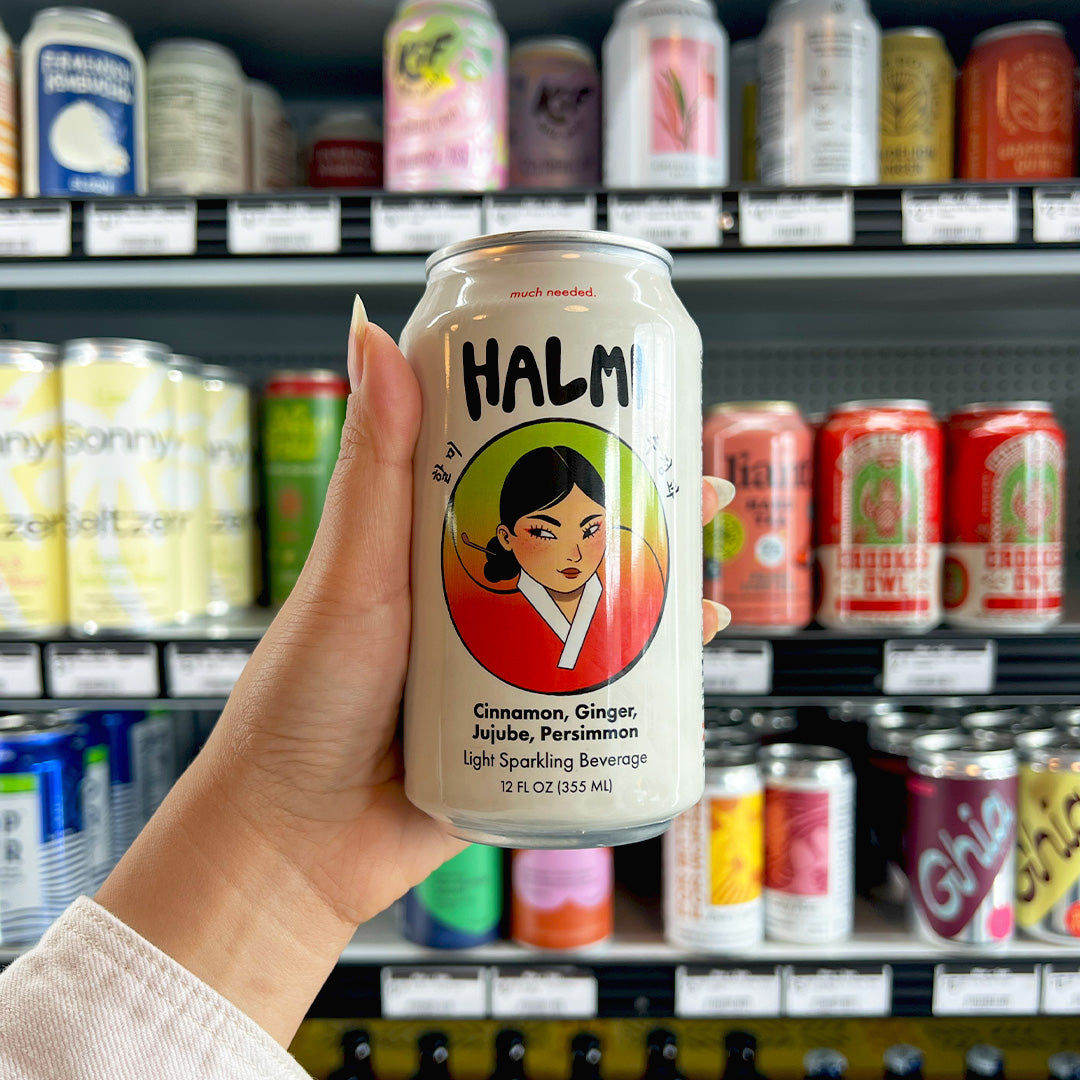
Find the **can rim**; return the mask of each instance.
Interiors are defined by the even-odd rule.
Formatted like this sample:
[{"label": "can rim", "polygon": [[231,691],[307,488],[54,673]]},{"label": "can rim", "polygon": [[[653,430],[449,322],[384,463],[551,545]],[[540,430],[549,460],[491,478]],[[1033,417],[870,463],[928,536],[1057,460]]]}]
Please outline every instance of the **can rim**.
[{"label": "can rim", "polygon": [[225,61],[242,73],[240,62],[236,54],[228,48],[212,40],[192,37],[176,37],[158,40],[151,48],[147,58],[148,65],[154,60],[170,53],[204,53]]},{"label": "can rim", "polygon": [[252,381],[248,376],[229,367],[223,365],[203,364],[201,368],[202,378],[247,385]]},{"label": "can rim", "polygon": [[66,18],[86,20],[109,25],[120,29],[130,36],[131,32],[128,24],[116,16],[102,10],[83,6],[51,6],[35,13],[31,26],[41,21]]},{"label": "can rim", "polygon": [[1018,733],[1015,739],[1016,752],[1024,762],[1045,765],[1053,758],[1064,758],[1070,763],[1080,763],[1080,735],[1074,734],[1060,728],[1047,728]]},{"label": "can rim", "polygon": [[931,412],[931,403],[924,399],[858,399],[837,404],[831,410],[831,415],[875,409],[905,410]]},{"label": "can rim", "polygon": [[945,39],[941,32],[931,27],[923,26],[904,26],[882,31],[882,38],[901,36],[925,38],[931,38],[943,43]]},{"label": "can rim", "polygon": [[509,55],[510,61],[518,56],[536,52],[559,52],[573,55],[589,62],[595,68],[596,62],[594,51],[583,41],[568,35],[550,35],[526,38],[519,41],[511,49]]},{"label": "can rim", "polygon": [[270,386],[277,381],[300,381],[321,382],[338,384],[343,383],[348,385],[348,381],[345,376],[330,369],[276,369],[269,374],[266,384]]},{"label": "can rim", "polygon": [[1008,732],[988,731],[977,737],[972,732],[958,731],[954,732],[935,732],[917,736],[912,743],[910,758],[913,767],[920,765],[931,768],[952,765],[960,767],[974,766],[984,771],[997,771],[1004,767],[1015,771],[1016,760],[1013,737]]},{"label": "can rim", "polygon": [[780,400],[753,400],[749,401],[737,401],[723,402],[708,406],[706,410],[706,415],[712,415],[721,413],[745,411],[750,412],[772,412],[799,415],[800,411],[798,405],[792,401]]},{"label": "can rim", "polygon": [[1024,719],[1024,713],[1018,708],[1004,708],[1002,709],[990,709],[976,710],[963,715],[960,722],[962,728],[984,731],[993,729],[999,724],[1010,724]]},{"label": "can rim", "polygon": [[88,363],[100,360],[133,364],[152,362],[166,363],[172,354],[168,346],[160,342],[142,339],[104,338],[83,338],[68,340],[63,343],[61,363],[65,365]]},{"label": "can rim", "polygon": [[453,5],[447,0],[400,0],[395,13],[395,18],[399,17],[408,10],[415,7],[446,6],[459,6],[481,11],[494,19],[495,13],[493,5],[486,0],[453,0]]},{"label": "can rim", "polygon": [[[636,9],[645,8],[662,0],[627,0],[616,9],[615,16],[616,21],[639,13]],[[711,0],[679,0],[689,6],[697,7],[709,13],[713,19],[717,19],[716,6]]]},{"label": "can rim", "polygon": [[972,40],[972,50],[990,42],[1011,37],[1033,34],[1046,35],[1064,39],[1065,31],[1061,24],[1047,20],[1031,20],[1005,24],[983,31]]},{"label": "can rim", "polygon": [[189,355],[181,354],[173,354],[169,357],[168,364],[169,367],[181,370],[187,372],[200,373],[206,365],[200,360]]},{"label": "can rim", "polygon": [[[59,355],[59,348],[54,344],[37,341],[27,341],[15,339],[0,340],[0,366],[21,366],[28,370],[51,370],[55,365]],[[32,365],[27,361],[33,361]]]},{"label": "can rim", "polygon": [[953,416],[958,416],[986,412],[1014,412],[1027,411],[1053,414],[1053,404],[1047,401],[1029,400],[1021,400],[1017,401],[989,401],[972,403],[959,407],[953,411]]}]

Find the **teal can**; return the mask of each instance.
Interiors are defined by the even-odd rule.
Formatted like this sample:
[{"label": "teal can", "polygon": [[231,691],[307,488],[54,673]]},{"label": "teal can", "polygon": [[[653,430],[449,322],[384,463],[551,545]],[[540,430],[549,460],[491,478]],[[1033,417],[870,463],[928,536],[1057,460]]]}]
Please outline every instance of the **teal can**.
[{"label": "teal can", "polygon": [[501,849],[484,845],[471,845],[405,894],[403,931],[406,938],[419,944],[438,948],[459,949],[485,944],[498,938],[503,901]]}]

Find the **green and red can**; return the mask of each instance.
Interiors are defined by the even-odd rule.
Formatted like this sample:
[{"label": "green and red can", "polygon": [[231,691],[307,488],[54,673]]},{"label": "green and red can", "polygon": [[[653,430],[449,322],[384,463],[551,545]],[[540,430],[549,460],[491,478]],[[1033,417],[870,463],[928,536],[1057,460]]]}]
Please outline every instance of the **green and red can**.
[{"label": "green and red can", "polygon": [[349,389],[345,378],[328,370],[275,371],[267,384],[263,406],[262,438],[267,512],[267,569],[271,604],[280,604],[287,598],[298,577],[310,549],[320,519],[330,478],[337,460]]}]

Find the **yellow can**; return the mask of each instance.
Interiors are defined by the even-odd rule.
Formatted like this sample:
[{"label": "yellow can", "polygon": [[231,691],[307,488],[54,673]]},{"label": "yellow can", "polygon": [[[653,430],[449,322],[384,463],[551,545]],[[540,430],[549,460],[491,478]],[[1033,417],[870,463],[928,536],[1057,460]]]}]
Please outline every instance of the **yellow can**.
[{"label": "yellow can", "polygon": [[79,633],[143,631],[174,623],[177,609],[175,468],[171,464],[177,445],[174,395],[166,364],[170,350],[158,343],[125,339],[86,339],[65,343],[61,371],[64,477],[67,529],[69,623]]},{"label": "yellow can", "polygon": [[34,632],[57,629],[67,623],[65,584],[59,377],[55,365],[56,347],[37,342],[5,341],[0,342],[0,631]]},{"label": "yellow can", "polygon": [[907,27],[884,32],[882,39],[880,114],[880,180],[883,184],[932,182],[953,179],[955,70],[941,33],[925,27]]},{"label": "yellow can", "polygon": [[206,446],[206,394],[203,383],[202,363],[190,357],[173,355],[168,364],[175,402],[177,426],[177,453],[172,462],[176,471],[175,483],[177,519],[178,621],[184,623],[207,613],[209,596],[209,515]]},{"label": "yellow can", "polygon": [[252,455],[251,395],[246,381],[234,371],[224,367],[204,366],[202,370],[206,410],[206,448],[209,489],[209,614],[216,616],[251,606],[255,597],[255,554]]}]

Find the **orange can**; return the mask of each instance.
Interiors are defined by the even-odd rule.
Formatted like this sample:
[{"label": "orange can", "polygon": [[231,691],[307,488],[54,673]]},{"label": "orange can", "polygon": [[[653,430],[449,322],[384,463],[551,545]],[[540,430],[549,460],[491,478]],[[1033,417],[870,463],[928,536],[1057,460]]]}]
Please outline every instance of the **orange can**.
[{"label": "orange can", "polygon": [[960,175],[962,179],[985,180],[1055,179],[1072,177],[1076,158],[1075,75],[1076,59],[1065,40],[1063,27],[1053,22],[1013,22],[984,32],[976,37],[960,78]]},{"label": "orange can", "polygon": [[600,943],[610,937],[613,929],[613,851],[609,848],[560,850],[515,850],[512,856],[512,890],[511,937],[520,943],[541,948],[561,950],[579,948]]}]

